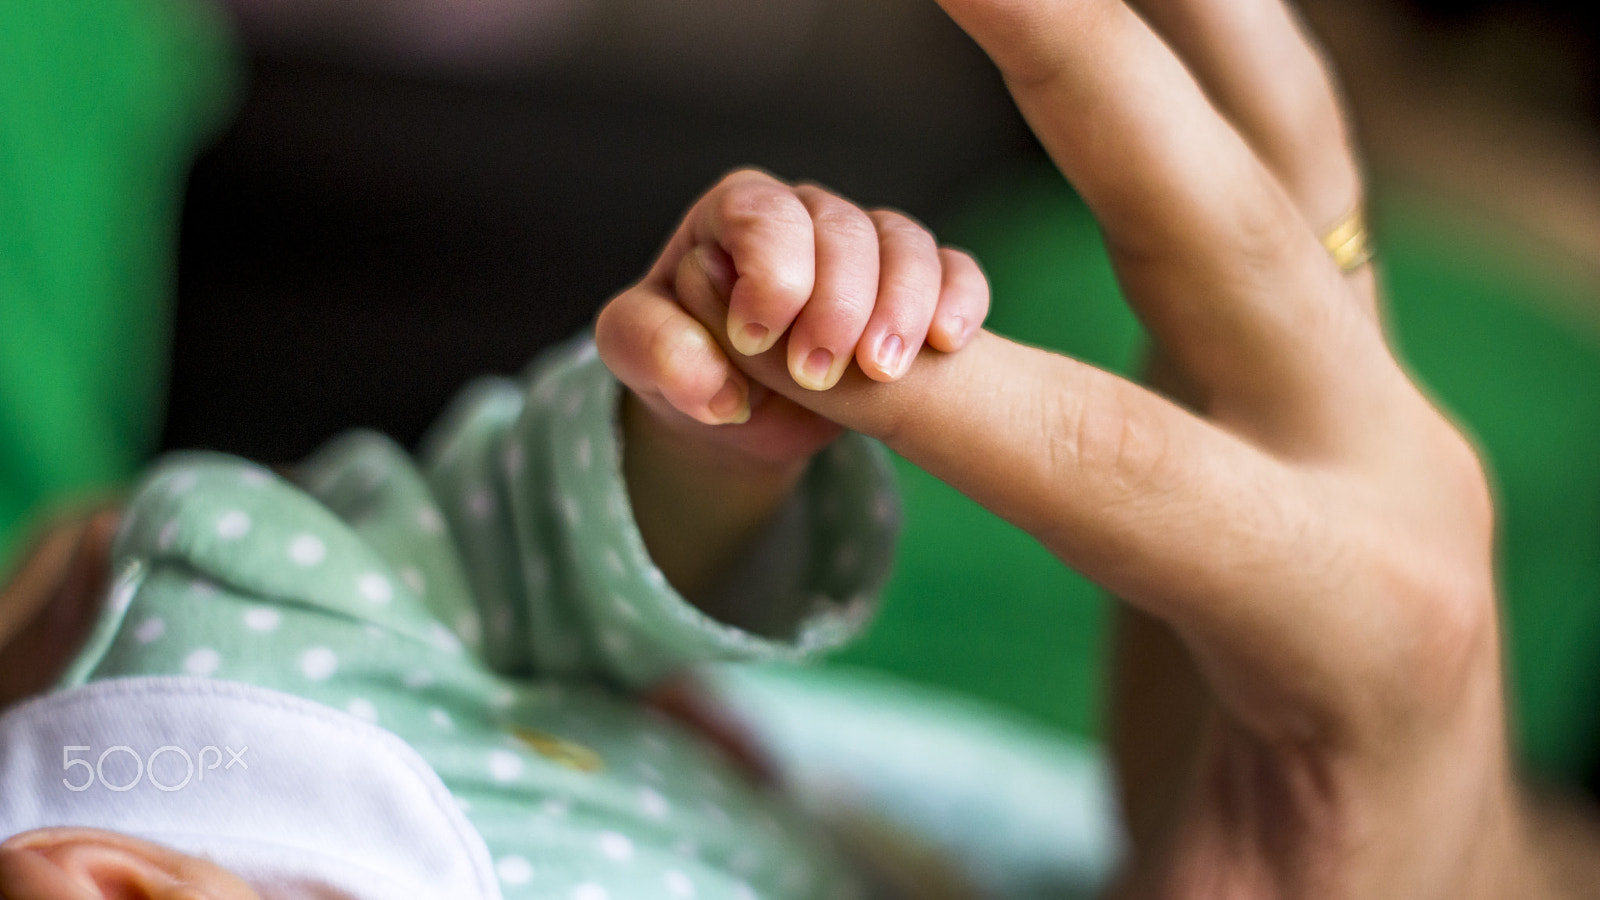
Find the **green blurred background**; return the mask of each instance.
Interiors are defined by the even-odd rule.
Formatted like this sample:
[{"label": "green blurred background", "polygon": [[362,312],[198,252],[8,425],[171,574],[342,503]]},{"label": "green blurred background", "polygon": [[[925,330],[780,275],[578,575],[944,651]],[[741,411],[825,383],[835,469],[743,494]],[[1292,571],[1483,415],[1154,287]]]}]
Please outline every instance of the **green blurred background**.
[{"label": "green blurred background", "polygon": [[[280,459],[326,436],[308,398],[339,382],[337,363],[370,370],[371,381],[342,385],[356,395],[406,394],[418,412],[390,428],[405,438],[463,376],[441,361],[434,380],[413,391],[390,387],[397,359],[349,359],[348,320],[316,320],[317,311],[405,322],[373,297],[419,281],[403,268],[408,253],[345,248],[339,209],[283,219],[276,198],[300,189],[299,201],[366,189],[364,160],[391,151],[396,141],[353,141],[354,170],[337,168],[338,143],[320,131],[298,144],[261,124],[288,107],[313,118],[330,91],[354,83],[357,100],[381,102],[371,71],[322,70],[248,56],[218,10],[189,0],[27,0],[0,5],[0,570],[46,513],[74,497],[117,488],[160,447],[198,443]],[[1600,308],[1593,281],[1509,248],[1516,225],[1490,215],[1465,215],[1432,193],[1379,178],[1373,215],[1396,342],[1417,373],[1481,443],[1500,491],[1504,590],[1517,734],[1532,770],[1574,784],[1592,776],[1600,740],[1600,328],[1578,311]],[[994,702],[1069,733],[1097,736],[1102,724],[1108,605],[1098,592],[1022,535],[931,478],[901,464],[908,526],[882,620],[841,662],[889,671]],[[1125,372],[1138,353],[1141,332],[1121,302],[1092,218],[1034,151],[1016,153],[933,129],[903,139],[926,147],[961,146],[960,166],[945,162],[938,191],[886,196],[881,185],[907,173],[880,164],[904,145],[869,145],[874,163],[830,170],[851,155],[851,139],[834,133],[813,156],[786,157],[796,140],[738,143],[739,127],[818,127],[802,115],[798,124],[724,117],[699,123],[741,157],[831,182],[851,195],[907,206],[935,222],[944,240],[975,250],[994,283],[994,330]],[[418,332],[449,336],[448,314],[481,315],[487,326],[462,333],[463,346],[503,340],[503,357],[463,356],[467,369],[511,369],[547,336],[493,326],[509,307],[468,308],[472,286],[437,295],[418,290]],[[640,234],[658,236],[697,186],[728,164],[708,155],[675,181],[628,158],[665,199],[638,220]],[[480,253],[534,254],[549,234],[483,241],[470,217],[439,253],[485,269]],[[405,206],[361,210],[374,231],[451,217]],[[580,324],[604,294],[575,287],[576,309],[540,317],[553,332]],[[423,89],[454,106],[459,73],[434,81],[402,76],[404,107]],[[400,270],[380,291],[350,273],[351,257]],[[642,237],[617,253],[623,272],[638,271],[657,237]],[[283,332],[269,319],[277,301],[293,302],[306,330]],[[251,74],[258,96],[278,89],[290,98],[262,114],[244,89]],[[190,175],[197,153],[234,115],[234,132]],[[544,97],[510,92],[507,105],[535,107],[552,121],[570,111],[536,106]],[[436,187],[413,169],[394,191],[408,198]],[[372,424],[346,408],[329,406],[330,423]],[[507,301],[523,305],[527,279],[513,270]],[[214,232],[257,221],[233,246]],[[281,376],[307,355],[315,360],[299,382]],[[223,375],[260,393],[212,391]],[[534,128],[555,145],[570,145],[572,132]],[[267,280],[242,288],[228,279],[245,270]],[[232,445],[226,435],[252,433],[268,443]],[[662,151],[659,166],[687,168],[682,157]],[[259,321],[263,351],[245,341]],[[228,255],[264,246],[252,262]],[[402,335],[390,341],[409,349],[421,337]],[[219,194],[220,182],[256,192]],[[586,237],[616,236],[610,223]],[[494,114],[485,129],[507,131]]]}]

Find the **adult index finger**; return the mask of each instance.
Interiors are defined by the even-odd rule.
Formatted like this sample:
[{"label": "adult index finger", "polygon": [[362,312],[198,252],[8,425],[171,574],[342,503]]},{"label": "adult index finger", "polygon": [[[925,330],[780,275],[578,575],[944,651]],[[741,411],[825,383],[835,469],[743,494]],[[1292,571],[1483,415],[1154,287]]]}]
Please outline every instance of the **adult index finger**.
[{"label": "adult index finger", "polygon": [[[1330,549],[1318,539],[1318,510],[1295,470],[1144,388],[1078,361],[981,332],[958,354],[925,350],[905,377],[895,383],[875,383],[853,368],[829,392],[808,392],[793,383],[781,348],[734,360],[753,380],[848,428],[877,437],[915,463],[1034,536],[1062,560],[1098,583],[1170,623],[1207,648],[1246,665],[1267,684],[1303,685],[1334,669],[1351,643],[1336,636],[1347,626],[1321,597],[1296,594],[1297,574]],[[684,291],[677,299],[720,340],[721,303],[708,291]]]},{"label": "adult index finger", "polygon": [[939,0],[1000,66],[1017,102],[1057,164],[1093,209],[1103,229],[1126,294],[1158,342],[1241,427],[1241,432],[1276,449],[1331,443],[1358,426],[1345,411],[1363,407],[1369,385],[1349,376],[1386,352],[1367,321],[1354,328],[1344,285],[1290,196],[1229,122],[1219,114],[1174,52],[1122,0]]}]

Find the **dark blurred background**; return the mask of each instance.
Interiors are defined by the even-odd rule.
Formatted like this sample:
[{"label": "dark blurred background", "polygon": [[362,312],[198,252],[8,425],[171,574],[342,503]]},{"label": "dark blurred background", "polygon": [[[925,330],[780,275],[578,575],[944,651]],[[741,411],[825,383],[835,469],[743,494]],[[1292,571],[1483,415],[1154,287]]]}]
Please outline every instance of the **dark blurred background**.
[{"label": "dark blurred background", "polygon": [[[208,447],[275,463],[295,461],[344,428],[373,426],[410,445],[471,376],[519,371],[541,348],[584,327],[600,304],[640,274],[685,207],[723,172],[744,164],[823,183],[862,203],[900,207],[978,253],[994,283],[994,328],[1126,372],[1138,355],[1140,330],[1123,306],[1091,216],[1043,159],[985,60],[929,0],[202,0],[25,0],[0,6],[0,566],[21,547],[29,527],[78,490],[127,483],[158,449]],[[1532,772],[1600,791],[1600,61],[1597,5],[1501,0],[1304,0],[1300,7],[1340,71],[1371,174],[1374,225],[1396,342],[1419,375],[1478,438],[1500,487],[1509,666],[1520,749]],[[980,698],[1068,734],[1100,733],[1108,607],[1102,595],[1020,534],[930,478],[901,465],[908,525],[880,624],[844,659]]]},{"label": "dark blurred background", "polygon": [[411,443],[464,381],[476,373],[516,371],[540,348],[583,327],[603,301],[640,276],[687,206],[721,174],[743,164],[826,184],[863,203],[899,207],[927,220],[936,219],[996,167],[1033,151],[1030,140],[983,57],[931,2],[655,2],[598,3],[599,21],[572,22],[555,46],[476,36],[476,51],[360,21],[338,28],[280,21],[256,8],[246,98],[231,127],[194,168],[184,206],[172,373],[164,445],[207,446],[271,460],[296,459],[340,428],[370,425]]},{"label": "dark blurred background", "polygon": [[[293,460],[344,426],[370,425],[411,443],[454,390],[474,373],[515,371],[537,349],[581,327],[604,300],[638,275],[687,203],[730,167],[750,165],[827,184],[858,201],[899,207],[930,222],[952,213],[981,184],[1038,153],[984,59],[931,3],[896,0],[776,3],[612,2],[587,11],[549,2],[545,13],[483,12],[485,3],[460,5],[468,24],[445,29],[448,14],[423,3],[352,6],[337,18],[314,3],[252,1],[240,4],[249,62],[244,101],[231,125],[193,170],[185,200],[165,447],[209,446],[268,460]],[[1580,255],[1600,247],[1594,135],[1600,116],[1596,6],[1550,2],[1310,0],[1306,8],[1345,74],[1362,134],[1381,169],[1431,182],[1464,201],[1503,207],[1542,240]]]}]

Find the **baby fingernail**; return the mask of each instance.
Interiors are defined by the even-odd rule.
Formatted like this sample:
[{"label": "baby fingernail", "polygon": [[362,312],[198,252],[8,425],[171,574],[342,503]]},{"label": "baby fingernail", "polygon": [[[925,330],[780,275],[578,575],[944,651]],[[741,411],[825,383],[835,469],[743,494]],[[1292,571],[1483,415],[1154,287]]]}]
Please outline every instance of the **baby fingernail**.
[{"label": "baby fingernail", "polygon": [[771,330],[762,324],[751,322],[742,322],[736,317],[730,316],[729,339],[737,351],[746,356],[758,355],[771,347]]},{"label": "baby fingernail", "polygon": [[833,353],[825,348],[816,348],[807,355],[797,374],[797,380],[802,386],[812,390],[825,390],[828,386],[828,378],[834,359]]},{"label": "baby fingernail", "polygon": [[890,334],[879,343],[874,360],[881,371],[892,377],[897,377],[900,373],[902,365],[901,357],[904,350],[904,342],[898,334]]},{"label": "baby fingernail", "polygon": [[741,424],[749,420],[751,412],[747,394],[736,380],[729,378],[708,403],[708,410],[723,424]]},{"label": "baby fingernail", "polygon": [[765,346],[766,340],[771,331],[766,326],[755,323],[750,323],[744,327],[743,332],[747,341],[753,346]]}]

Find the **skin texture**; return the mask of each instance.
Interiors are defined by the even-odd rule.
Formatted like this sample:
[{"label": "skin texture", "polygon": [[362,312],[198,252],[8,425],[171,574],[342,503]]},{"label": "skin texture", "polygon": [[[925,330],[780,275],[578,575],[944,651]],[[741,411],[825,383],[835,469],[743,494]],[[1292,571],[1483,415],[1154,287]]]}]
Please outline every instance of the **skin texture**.
[{"label": "skin texture", "polygon": [[1387,345],[1373,271],[1339,272],[1318,236],[1363,198],[1333,82],[1291,15],[1277,0],[1146,0],[1136,9],[1115,0],[944,0],[942,5],[994,58],[1038,136],[1099,217],[1125,293],[1154,338],[1149,389],[1067,359],[980,333],[960,355],[927,357],[895,384],[875,384],[853,370],[822,394],[795,385],[793,347],[756,353],[736,332],[766,271],[744,272],[729,286],[693,264],[637,288],[689,310],[751,379],[837,423],[872,435],[1024,529],[1068,563],[1123,598],[1113,738],[1135,851],[1116,894],[1170,897],[1560,897],[1571,850],[1593,832],[1559,827],[1518,788],[1508,756],[1492,561],[1493,505],[1475,449],[1412,382]]},{"label": "skin texture", "polygon": [[[903,378],[925,345],[933,357],[955,352],[970,342],[988,312],[988,285],[974,261],[961,251],[939,247],[927,231],[898,212],[861,209],[814,185],[792,186],[755,169],[728,174],[692,207],[645,278],[608,303],[597,319],[595,337],[600,356],[630,391],[624,410],[625,470],[636,519],[657,564],[680,591],[695,598],[789,495],[811,457],[840,434],[840,425],[747,378],[731,360],[749,353],[783,353],[787,385],[811,391],[832,388],[848,373],[885,385]],[[731,298],[710,328],[686,314],[674,294],[674,283],[687,274]],[[719,345],[711,330],[730,339],[730,348]]]},{"label": "skin texture", "polygon": [[[1507,744],[1492,560],[1493,504],[1474,448],[1411,381],[1387,345],[1371,268],[1347,276],[1332,265],[1317,236],[1361,200],[1359,177],[1331,78],[1285,7],[1269,0],[942,0],[942,5],[994,58],[1040,139],[1100,218],[1126,296],[1153,336],[1150,388],[981,331],[958,354],[942,291],[922,350],[910,371],[875,367],[882,320],[858,300],[890,270],[902,244],[821,195],[740,172],[696,205],[647,277],[610,304],[596,326],[602,354],[635,393],[637,447],[672,441],[687,455],[742,465],[727,505],[742,522],[759,520],[798,463],[832,438],[824,421],[871,434],[1028,532],[1059,557],[1123,598],[1113,736],[1134,852],[1114,892],[1118,897],[1445,898],[1583,896],[1597,845],[1587,812],[1530,801],[1513,776]],[[680,547],[674,583],[693,585],[726,547]],[[941,288],[968,283],[963,264],[939,251]],[[868,246],[876,235],[878,270],[835,246]],[[691,485],[715,481],[710,473],[675,467]],[[817,299],[839,301],[832,315],[809,316]],[[818,348],[830,352],[828,367],[805,368]]]}]

